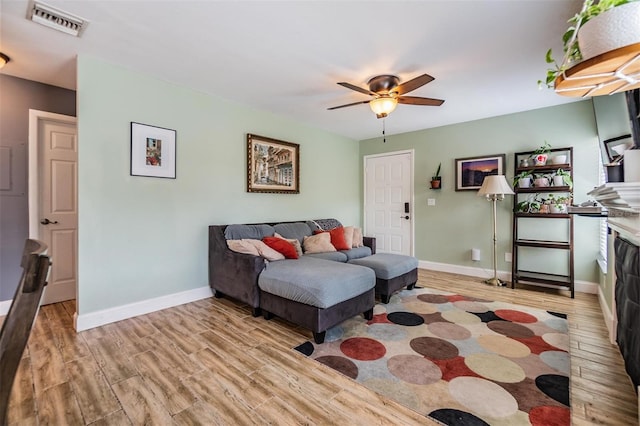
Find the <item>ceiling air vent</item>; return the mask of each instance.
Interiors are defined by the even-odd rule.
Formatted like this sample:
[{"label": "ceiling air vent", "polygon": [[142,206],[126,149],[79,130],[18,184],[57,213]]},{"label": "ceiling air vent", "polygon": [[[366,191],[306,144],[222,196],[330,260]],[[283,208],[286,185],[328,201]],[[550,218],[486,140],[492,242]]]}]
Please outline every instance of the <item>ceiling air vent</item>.
[{"label": "ceiling air vent", "polygon": [[74,36],[79,37],[88,25],[89,21],[77,16],[38,1],[33,1],[30,5],[27,16],[27,18],[37,23]]}]

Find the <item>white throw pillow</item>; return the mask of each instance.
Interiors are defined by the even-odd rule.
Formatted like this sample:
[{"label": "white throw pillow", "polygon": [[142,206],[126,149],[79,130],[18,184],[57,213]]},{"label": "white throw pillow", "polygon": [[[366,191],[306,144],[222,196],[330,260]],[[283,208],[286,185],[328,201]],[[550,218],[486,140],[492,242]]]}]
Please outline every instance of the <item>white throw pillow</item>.
[{"label": "white throw pillow", "polygon": [[354,228],[353,237],[353,242],[352,247],[355,248],[364,246],[363,242],[363,238],[362,229],[360,228]]},{"label": "white throw pillow", "polygon": [[330,234],[327,232],[323,232],[312,236],[305,236],[303,242],[304,253],[317,253],[334,252],[336,251],[335,247],[331,244]]},{"label": "white throw pillow", "polygon": [[240,253],[253,255],[258,256],[260,255],[257,249],[250,241],[245,239],[246,240],[227,240],[227,244],[230,250]]},{"label": "white throw pillow", "polygon": [[232,251],[257,256],[261,256],[271,261],[285,259],[284,255],[266,245],[265,243],[259,240],[251,239],[243,239],[241,240],[227,240],[227,245]]},{"label": "white throw pillow", "polygon": [[348,247],[353,247],[354,227],[352,226],[348,226],[343,228],[344,230],[344,236],[345,242]]},{"label": "white throw pillow", "polygon": [[270,261],[281,260],[285,259],[285,256],[281,253],[270,247],[261,240],[246,240],[251,242],[255,246],[258,251],[260,255]]}]

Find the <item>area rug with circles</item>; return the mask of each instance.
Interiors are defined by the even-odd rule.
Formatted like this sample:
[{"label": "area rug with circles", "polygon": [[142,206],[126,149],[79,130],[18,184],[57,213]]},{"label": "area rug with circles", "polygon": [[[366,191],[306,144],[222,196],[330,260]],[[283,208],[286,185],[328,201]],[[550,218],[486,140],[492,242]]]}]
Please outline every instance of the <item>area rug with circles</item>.
[{"label": "area rug with circles", "polygon": [[460,295],[424,288],[397,292],[387,304],[376,304],[372,321],[367,321],[361,316],[354,317],[327,331],[325,343],[305,342],[295,348],[299,352],[338,371],[374,391],[443,424],[454,425],[570,425],[569,383],[570,365],[568,324],[566,315],[523,306]]}]

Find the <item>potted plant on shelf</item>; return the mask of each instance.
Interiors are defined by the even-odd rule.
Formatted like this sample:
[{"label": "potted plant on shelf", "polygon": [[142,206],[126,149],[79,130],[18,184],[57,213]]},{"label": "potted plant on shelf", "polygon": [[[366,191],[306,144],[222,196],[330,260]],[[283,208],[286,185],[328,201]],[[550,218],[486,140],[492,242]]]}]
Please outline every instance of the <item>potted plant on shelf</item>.
[{"label": "potted plant on shelf", "polygon": [[536,187],[548,187],[550,186],[550,182],[549,175],[545,174],[536,174],[534,175],[533,186]]},{"label": "potted plant on shelf", "polygon": [[545,140],[543,145],[538,148],[534,152],[532,156],[536,166],[542,166],[546,165],[546,162],[548,158],[548,154],[552,146]]},{"label": "potted plant on shelf", "polygon": [[550,204],[550,213],[555,214],[566,214],[568,209],[567,206],[571,198],[566,196],[555,197],[551,193],[549,198]]},{"label": "potted plant on shelf", "polygon": [[534,197],[530,197],[529,199],[519,202],[516,206],[516,213],[538,213],[540,209],[540,202]]},{"label": "potted plant on shelf", "polygon": [[[635,43],[640,42],[640,29],[634,16],[637,8],[640,8],[640,2],[633,0],[599,0],[596,4],[595,0],[585,0],[581,11],[568,20],[569,26],[562,37],[565,55],[560,65],[553,58],[552,48],[547,51],[545,57],[546,63],[553,66],[547,70],[545,81],[538,80],[538,85],[553,88],[557,77],[562,74],[571,66],[583,60],[614,49]],[[624,10],[616,10],[619,6],[627,5]],[[601,17],[588,25],[585,25],[597,17]],[[606,12],[615,9],[615,15]],[[602,23],[610,20],[612,24]]]},{"label": "potted plant on shelf", "polygon": [[562,169],[563,168],[560,168],[554,173],[553,178],[553,186],[568,186],[570,190],[571,189],[573,185],[572,179],[570,174]]},{"label": "potted plant on shelf", "polygon": [[432,176],[431,181],[431,189],[440,189],[441,187],[441,178],[440,174],[441,168],[441,163],[439,163],[436,173]]},{"label": "potted plant on shelf", "polygon": [[532,175],[530,171],[522,171],[520,174],[514,177],[513,184],[514,187],[517,186],[520,188],[527,188],[531,187],[532,177]]}]

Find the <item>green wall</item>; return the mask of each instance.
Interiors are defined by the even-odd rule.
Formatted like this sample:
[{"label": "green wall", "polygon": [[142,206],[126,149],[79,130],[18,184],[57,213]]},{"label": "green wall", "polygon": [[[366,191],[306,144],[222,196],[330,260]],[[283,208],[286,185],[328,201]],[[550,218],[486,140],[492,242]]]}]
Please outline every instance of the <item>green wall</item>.
[{"label": "green wall", "polygon": [[[84,314],[197,288],[208,285],[207,266],[207,226],[213,224],[334,217],[346,224],[360,224],[359,146],[356,141],[314,129],[281,117],[255,110],[81,55],[78,59],[79,204],[78,313]],[[250,194],[246,192],[246,133],[251,133],[300,144],[300,194]],[[130,176],[130,121],[177,130],[177,180]]]},{"label": "green wall", "polygon": [[[455,159],[506,153],[506,179],[513,180],[514,152],[534,150],[546,140],[554,147],[574,146],[574,203],[588,200],[586,193],[598,184],[598,139],[592,102],[588,100],[564,105],[469,122],[387,137],[386,144],[379,138],[360,141],[360,156],[410,149],[415,149],[415,211],[415,255],[419,260],[460,267],[479,268],[492,273],[492,222],[491,205],[474,191],[455,191]],[[589,218],[575,217],[575,267],[576,279],[592,283],[598,282],[596,259],[598,248],[598,221]],[[508,197],[498,205],[498,270],[511,272],[511,263],[506,263],[504,253],[512,251],[512,197]],[[429,189],[429,179],[442,161],[442,190]],[[471,261],[470,248],[481,248],[482,259],[478,262]],[[551,221],[546,220],[526,226],[548,227]],[[558,256],[553,256],[548,261],[559,267]],[[428,197],[436,200],[436,206],[427,206]],[[393,114],[387,119],[393,120]]]}]

